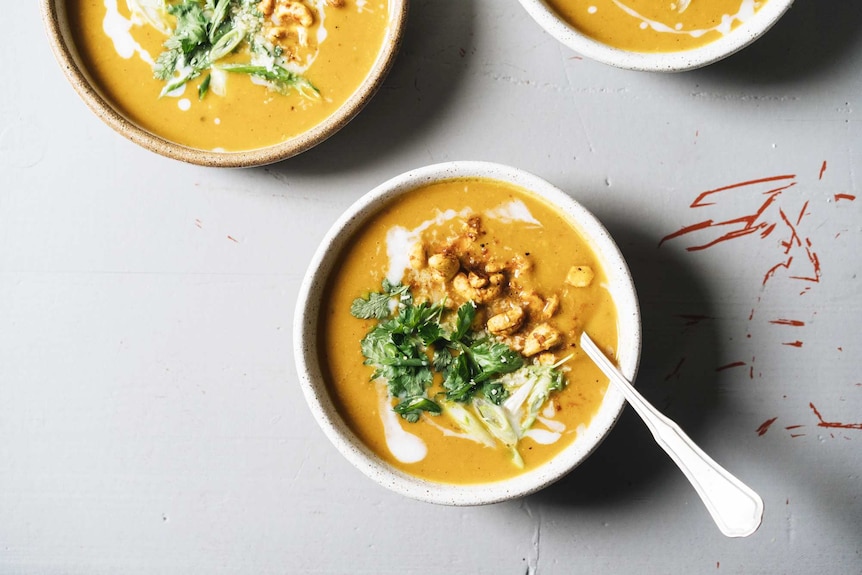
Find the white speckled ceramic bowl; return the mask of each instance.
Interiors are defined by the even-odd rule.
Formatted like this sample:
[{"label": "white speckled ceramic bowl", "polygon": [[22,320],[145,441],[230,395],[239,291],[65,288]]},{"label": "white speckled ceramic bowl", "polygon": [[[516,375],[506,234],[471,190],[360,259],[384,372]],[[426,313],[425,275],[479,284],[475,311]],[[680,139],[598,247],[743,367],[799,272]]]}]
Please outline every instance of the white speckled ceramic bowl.
[{"label": "white speckled ceramic bowl", "polygon": [[639,360],[641,345],[641,326],[637,297],[627,265],[613,240],[598,220],[570,196],[542,179],[516,168],[484,162],[452,162],[421,168],[398,176],[379,186],[361,198],[343,214],[327,233],[312,260],[299,292],[293,332],[295,358],[301,386],[308,404],[316,420],[337,449],[356,467],[379,484],[409,497],[434,503],[456,505],[480,505],[516,498],[532,493],[558,480],[577,466],[597,447],[613,427],[624,405],[624,397],[614,388],[610,386],[596,416],[571,445],[558,456],[542,466],[508,480],[476,485],[456,485],[432,482],[415,477],[394,468],[381,460],[357,438],[340,417],[327,389],[322,370],[317,335],[322,294],[331,270],[348,241],[384,203],[424,185],[441,180],[464,177],[479,177],[509,182],[540,196],[558,208],[591,243],[607,273],[610,291],[618,309],[620,338],[618,344],[620,368],[629,379],[634,380]]},{"label": "white speckled ceramic bowl", "polygon": [[769,30],[790,7],[794,0],[769,0],[748,20],[718,40],[697,48],[675,52],[657,53],[645,53],[622,50],[597,41],[579,31],[562,18],[543,0],[520,0],[521,4],[532,17],[546,32],[571,49],[591,59],[620,68],[644,71],[677,72],[699,68],[723,59],[744,48]]},{"label": "white speckled ceramic bowl", "polygon": [[341,129],[360,112],[381,86],[393,63],[400,47],[407,16],[408,0],[390,0],[389,25],[382,49],[369,73],[354,93],[331,115],[321,123],[306,132],[276,144],[256,149],[232,152],[196,149],[178,144],[140,127],[128,119],[106,99],[92,81],[77,52],[66,14],[66,0],[39,0],[43,19],[51,47],[66,77],[86,105],[105,123],[123,136],[147,149],[165,156],[194,164],[218,167],[248,167],[268,164],[297,155],[321,143]]}]

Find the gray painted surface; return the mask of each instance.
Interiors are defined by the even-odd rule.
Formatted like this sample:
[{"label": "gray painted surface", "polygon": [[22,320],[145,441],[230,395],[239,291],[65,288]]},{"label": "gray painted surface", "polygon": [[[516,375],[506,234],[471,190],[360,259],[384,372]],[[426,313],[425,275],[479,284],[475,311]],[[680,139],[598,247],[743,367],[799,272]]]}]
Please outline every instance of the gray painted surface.
[{"label": "gray painted surface", "polygon": [[[404,48],[381,92],[348,128],[309,153],[267,168],[215,171],[156,157],[117,136],[86,109],[66,83],[45,42],[35,3],[9,3],[0,57],[0,383],[0,574],[157,573],[543,573],[862,573],[862,409],[860,272],[862,107],[862,5],[844,0],[800,0],[774,30],[747,50],[710,68],[674,76],[625,72],[578,58],[539,30],[515,0],[414,1]],[[480,508],[447,508],[405,500],[372,483],[343,460],[313,423],[296,383],[290,330],[297,286],[316,245],[335,218],[359,196],[395,174],[426,164],[455,159],[486,159],[527,169],[568,191],[604,221],[630,261],[644,312],[645,346],[638,386],[660,409],[679,422],[704,449],[762,494],[767,509],[761,530],[743,541],[721,537],[694,492],[630,410],[595,456],[560,483],[522,501]],[[743,224],[714,227],[661,241],[681,228],[709,220],[724,222],[758,213],[770,189],[792,183],[752,224],[775,228],[698,249]],[[781,175],[787,178],[714,192],[710,207],[690,207],[703,192]]]}]

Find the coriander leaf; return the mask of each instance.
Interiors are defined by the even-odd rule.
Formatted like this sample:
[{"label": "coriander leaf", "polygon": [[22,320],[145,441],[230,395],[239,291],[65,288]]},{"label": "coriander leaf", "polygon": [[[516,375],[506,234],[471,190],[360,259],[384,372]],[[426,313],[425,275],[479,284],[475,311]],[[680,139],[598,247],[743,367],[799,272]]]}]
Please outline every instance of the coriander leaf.
[{"label": "coriander leaf", "polygon": [[451,338],[455,341],[460,341],[467,333],[469,331],[476,314],[476,305],[471,301],[460,306],[457,312],[456,326]]},{"label": "coriander leaf", "polygon": [[435,349],[432,358],[432,365],[435,371],[440,372],[444,372],[454,362],[454,358],[447,348],[440,348],[439,349]]},{"label": "coriander leaf", "polygon": [[455,358],[444,376],[443,387],[447,390],[446,396],[447,400],[463,402],[470,398],[475,390],[475,384],[473,380],[467,355],[462,353]]},{"label": "coriander leaf", "polygon": [[510,393],[509,392],[502,383],[492,382],[487,382],[482,387],[482,392],[485,397],[497,406],[501,406],[505,400],[509,397]]},{"label": "coriander leaf", "polygon": [[516,352],[503,343],[489,340],[483,340],[466,349],[467,353],[478,368],[480,373],[476,375],[475,380],[479,383],[486,381],[494,376],[512,372],[523,366],[524,362],[523,358]]},{"label": "coriander leaf", "polygon": [[370,292],[366,298],[357,298],[352,302],[350,311],[352,315],[360,319],[383,319],[387,317],[391,314],[390,306],[392,298],[397,297],[401,298],[403,294],[408,293],[408,287],[400,284],[392,284],[388,280],[384,279],[382,283],[383,292]]}]

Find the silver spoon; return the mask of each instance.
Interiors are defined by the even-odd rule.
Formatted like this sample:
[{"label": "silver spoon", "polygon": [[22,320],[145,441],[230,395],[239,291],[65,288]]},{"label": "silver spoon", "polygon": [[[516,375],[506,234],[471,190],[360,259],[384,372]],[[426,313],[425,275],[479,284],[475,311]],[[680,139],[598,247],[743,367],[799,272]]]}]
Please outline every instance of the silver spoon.
[{"label": "silver spoon", "polygon": [[615,384],[649,428],[658,444],[666,451],[687,477],[703,501],[715,522],[723,534],[729,537],[746,537],[755,532],[761,524],[763,512],[763,502],[760,496],[708,456],[684,433],[678,425],[660,413],[638,393],[632,385],[599,349],[586,332],[581,335],[581,347],[608,378]]}]

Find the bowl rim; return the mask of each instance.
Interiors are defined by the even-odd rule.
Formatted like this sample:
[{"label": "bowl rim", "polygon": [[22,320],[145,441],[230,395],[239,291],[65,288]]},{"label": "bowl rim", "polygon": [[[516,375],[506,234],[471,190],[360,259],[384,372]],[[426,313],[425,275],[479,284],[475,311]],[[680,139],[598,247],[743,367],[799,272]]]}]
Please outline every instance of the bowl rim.
[{"label": "bowl rim", "polygon": [[340,453],[364,474],[381,485],[403,495],[426,502],[459,506],[491,504],[528,495],[562,478],[593,452],[613,428],[625,404],[625,399],[615,387],[609,386],[599,411],[586,429],[579,429],[579,439],[552,460],[535,469],[506,480],[468,485],[439,483],[415,477],[384,463],[354,435],[341,418],[327,392],[316,347],[319,310],[319,296],[324,290],[329,271],[353,234],[386,203],[423,185],[453,178],[486,178],[514,184],[552,204],[572,223],[598,253],[606,271],[618,311],[620,369],[633,382],[636,376],[641,352],[641,322],[639,304],[630,271],[617,245],[597,218],[572,197],[543,179],[521,169],[494,163],[475,161],[453,161],[421,167],[393,177],[362,196],[339,217],[326,234],[312,258],[298,292],[293,329],[293,350],[300,387],[313,416],[327,437]]},{"label": "bowl rim", "polygon": [[367,75],[350,96],[333,113],[311,129],[279,143],[254,149],[238,151],[218,151],[194,148],[174,142],[145,129],[128,119],[110,103],[91,82],[69,34],[65,16],[66,0],[39,0],[43,23],[52,51],[64,74],[78,95],[97,117],[118,133],[140,146],[163,156],[192,164],[213,167],[249,167],[265,165],[293,157],[318,145],[347,125],[367,104],[380,88],[392,67],[402,44],[410,0],[389,0],[389,22],[380,51]]},{"label": "bowl rim", "polygon": [[681,51],[648,53],[623,50],[598,41],[582,33],[558,15],[546,0],[519,0],[522,6],[547,33],[571,49],[593,60],[619,68],[640,71],[665,72],[680,72],[700,68],[724,59],[749,45],[769,30],[793,4],[794,0],[767,0],[750,19],[719,39],[699,47]]}]

